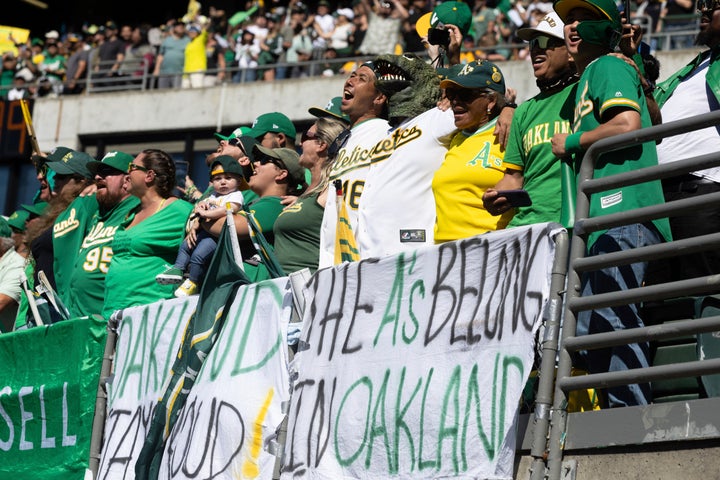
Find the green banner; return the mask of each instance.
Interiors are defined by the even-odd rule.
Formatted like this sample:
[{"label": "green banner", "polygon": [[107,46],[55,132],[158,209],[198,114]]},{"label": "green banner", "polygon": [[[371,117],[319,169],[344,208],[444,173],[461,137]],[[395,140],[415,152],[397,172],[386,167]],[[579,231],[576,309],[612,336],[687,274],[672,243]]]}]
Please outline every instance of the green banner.
[{"label": "green banner", "polygon": [[36,479],[82,479],[87,469],[95,401],[106,335],[106,323],[99,319],[74,319],[43,327],[0,335],[0,471],[12,472],[14,478],[29,480]]}]

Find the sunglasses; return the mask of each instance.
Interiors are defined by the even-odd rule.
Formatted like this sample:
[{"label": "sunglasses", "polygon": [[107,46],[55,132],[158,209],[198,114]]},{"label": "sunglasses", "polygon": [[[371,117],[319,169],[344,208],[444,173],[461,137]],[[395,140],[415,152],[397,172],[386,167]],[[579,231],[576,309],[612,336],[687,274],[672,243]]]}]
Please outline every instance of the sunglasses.
[{"label": "sunglasses", "polygon": [[99,166],[96,171],[96,175],[102,178],[109,176],[123,174],[125,173],[111,167],[103,166]]},{"label": "sunglasses", "polygon": [[145,172],[147,172],[149,169],[141,165],[136,164],[132,162],[130,162],[128,168],[128,173],[129,173],[135,170],[139,170]]},{"label": "sunglasses", "polygon": [[713,11],[720,8],[720,0],[698,0],[697,5],[697,11],[701,12],[708,11]]},{"label": "sunglasses", "polygon": [[301,137],[301,143],[303,143],[309,140],[314,140],[318,138],[317,136],[317,132],[311,132],[308,130],[303,133]]},{"label": "sunglasses", "polygon": [[445,95],[449,101],[458,101],[464,103],[470,103],[480,97],[489,95],[490,93],[482,90],[472,89],[456,89],[453,88],[445,90]]},{"label": "sunglasses", "polygon": [[260,165],[264,165],[270,163],[274,165],[283,170],[287,170],[286,166],[279,160],[271,157],[266,156],[262,156],[256,160]]},{"label": "sunglasses", "polygon": [[541,35],[533,38],[529,41],[529,45],[530,49],[540,49],[544,50],[550,48],[555,48],[564,45],[564,41],[559,39]]}]

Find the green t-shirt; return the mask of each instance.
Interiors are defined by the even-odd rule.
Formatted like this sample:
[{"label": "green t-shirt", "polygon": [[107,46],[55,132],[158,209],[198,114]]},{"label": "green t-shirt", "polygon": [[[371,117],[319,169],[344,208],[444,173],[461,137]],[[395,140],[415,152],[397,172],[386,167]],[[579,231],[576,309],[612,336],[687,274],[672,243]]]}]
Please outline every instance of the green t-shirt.
[{"label": "green t-shirt", "polygon": [[313,273],[317,270],[319,262],[320,232],[324,211],[324,207],[320,206],[317,200],[318,193],[309,197],[301,198],[293,205],[282,211],[274,224],[275,248],[276,255],[285,273],[291,273],[307,267]]},{"label": "green t-shirt", "polygon": [[561,162],[552,152],[551,138],[557,133],[570,133],[570,125],[573,115],[577,82],[556,93],[542,93],[523,103],[517,108],[514,116],[504,160],[506,167],[517,166],[523,172],[524,182],[523,188],[528,192],[533,203],[527,207],[519,207],[507,227],[515,227],[547,222],[560,222],[561,206]]},{"label": "green t-shirt", "polygon": [[69,301],[67,305],[72,317],[100,314],[103,310],[105,287],[105,278],[113,255],[112,244],[116,231],[124,224],[130,212],[140,204],[138,197],[130,196],[105,213],[97,212],[93,217],[90,228],[81,245],[70,280],[71,285]]},{"label": "green t-shirt", "polygon": [[[643,128],[652,126],[647,106],[636,71],[625,62],[615,57],[607,55],[594,60],[584,71],[578,84],[573,128],[573,132],[593,130],[601,124],[602,115],[610,109],[618,107],[630,108],[640,113]],[[603,191],[592,195],[590,205],[590,216],[595,217],[663,203],[664,199],[660,180]],[[642,144],[606,153],[597,160],[594,170],[594,178],[601,178],[642,168],[657,165],[657,155],[654,142],[647,142]],[[671,235],[667,218],[652,221],[666,241],[671,240]],[[592,246],[595,241],[604,231],[590,234],[588,241],[588,247]],[[584,152],[575,156],[577,173]]]},{"label": "green t-shirt", "polygon": [[[102,314],[106,319],[116,310],[133,306],[149,304],[162,299],[172,298],[176,285],[161,285],[156,282],[155,277],[173,264],[183,238],[186,221],[192,209],[192,205],[182,200],[176,200],[161,210],[129,229],[121,229],[116,231],[112,244],[113,256],[105,279],[105,302]],[[134,216],[131,212],[125,224],[129,224]]]},{"label": "green t-shirt", "polygon": [[[274,196],[267,196],[261,197],[251,203],[246,207],[253,215],[257,224],[262,231],[263,235],[270,244],[274,244],[275,236],[274,238],[273,228],[276,220],[285,207],[281,203],[281,198]],[[241,252],[244,259],[248,259],[257,253],[250,238],[240,241]]]},{"label": "green t-shirt", "polygon": [[53,270],[57,292],[63,302],[67,306],[70,300],[72,285],[70,281],[78,253],[83,240],[89,229],[92,220],[98,209],[98,204],[95,195],[81,197],[77,197],[56,219],[53,226],[53,249],[54,253]]}]

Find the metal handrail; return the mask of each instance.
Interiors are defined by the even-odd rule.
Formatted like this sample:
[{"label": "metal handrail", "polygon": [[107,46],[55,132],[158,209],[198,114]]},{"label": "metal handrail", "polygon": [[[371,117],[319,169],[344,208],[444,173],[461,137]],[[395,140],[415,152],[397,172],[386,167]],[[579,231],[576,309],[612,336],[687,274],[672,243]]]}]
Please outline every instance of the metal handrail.
[{"label": "metal handrail", "polygon": [[592,179],[595,163],[602,154],[629,146],[720,124],[720,111],[630,132],[596,142],[585,153],[578,176],[575,226],[571,243],[568,287],[555,393],[549,436],[548,473],[550,479],[559,479],[562,471],[562,454],[567,425],[567,392],[575,389],[604,387],[643,382],[659,379],[720,372],[720,360],[706,360],[678,365],[668,365],[617,372],[609,372],[571,378],[572,361],[571,352],[581,349],[602,348],[610,344],[619,345],[649,340],[717,330],[717,318],[684,323],[670,327],[662,325],[586,336],[581,339],[575,336],[577,324],[576,312],[582,310],[676,297],[680,295],[708,293],[720,291],[720,275],[692,279],[584,297],[580,296],[580,272],[616,264],[626,264],[644,260],[655,254],[668,257],[686,254],[685,245],[694,251],[708,250],[716,246],[720,239],[715,236],[703,245],[695,239],[667,243],[584,259],[588,233],[614,226],[655,219],[720,201],[720,194],[714,193],[611,215],[588,218],[591,194],[618,187],[666,178],[720,165],[720,153],[693,157],[666,164],[597,179]]}]

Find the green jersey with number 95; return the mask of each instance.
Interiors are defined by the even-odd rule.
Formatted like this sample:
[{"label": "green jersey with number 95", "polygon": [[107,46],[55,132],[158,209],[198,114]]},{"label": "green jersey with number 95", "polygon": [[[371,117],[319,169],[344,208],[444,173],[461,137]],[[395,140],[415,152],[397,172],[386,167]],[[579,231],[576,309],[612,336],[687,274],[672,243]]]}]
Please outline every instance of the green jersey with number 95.
[{"label": "green jersey with number 95", "polygon": [[111,245],[116,232],[125,221],[128,215],[139,203],[139,199],[131,195],[105,214],[96,213],[92,221],[91,226],[82,243],[71,277],[71,283],[72,287],[68,307],[72,316],[82,316],[101,313],[103,309],[105,286],[105,278],[113,253]]}]

